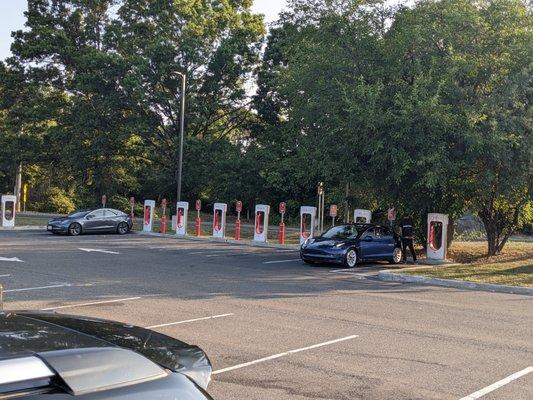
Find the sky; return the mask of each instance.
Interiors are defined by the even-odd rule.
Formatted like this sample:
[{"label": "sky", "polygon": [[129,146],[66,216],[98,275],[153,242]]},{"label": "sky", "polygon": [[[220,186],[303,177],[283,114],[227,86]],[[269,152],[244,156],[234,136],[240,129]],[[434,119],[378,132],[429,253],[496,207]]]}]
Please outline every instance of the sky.
[{"label": "sky", "polygon": [[[12,40],[10,32],[23,28],[25,21],[23,13],[27,8],[27,0],[0,0],[0,61],[11,55],[10,50],[9,51]],[[279,13],[285,6],[287,0],[254,0],[253,11],[265,15],[265,22],[268,23],[276,20]]]}]

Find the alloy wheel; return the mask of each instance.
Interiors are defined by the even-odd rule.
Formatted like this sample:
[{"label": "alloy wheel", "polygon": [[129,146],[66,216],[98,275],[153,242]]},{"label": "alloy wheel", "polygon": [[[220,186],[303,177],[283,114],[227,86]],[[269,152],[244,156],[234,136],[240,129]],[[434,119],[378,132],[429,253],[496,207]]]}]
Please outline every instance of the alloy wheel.
[{"label": "alloy wheel", "polygon": [[357,263],[357,252],[354,250],[356,249],[349,249],[346,255],[346,265],[350,268],[354,268]]},{"label": "alloy wheel", "polygon": [[397,264],[398,263],[401,261],[402,257],[402,250],[398,247],[396,247],[393,252],[393,262]]}]

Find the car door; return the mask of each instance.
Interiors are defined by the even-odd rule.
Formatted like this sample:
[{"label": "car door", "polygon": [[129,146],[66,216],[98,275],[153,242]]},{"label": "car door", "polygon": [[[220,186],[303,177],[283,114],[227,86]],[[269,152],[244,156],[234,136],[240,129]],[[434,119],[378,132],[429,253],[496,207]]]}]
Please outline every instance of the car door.
[{"label": "car door", "polygon": [[115,232],[117,228],[118,224],[119,217],[116,210],[105,208],[107,209],[103,209],[104,214],[101,220],[100,231],[111,232]]},{"label": "car door", "polygon": [[391,258],[394,250],[395,244],[394,238],[392,232],[388,228],[384,227],[375,227],[375,241],[377,245],[377,250],[378,254],[377,258],[383,259],[387,259]]},{"label": "car door", "polygon": [[91,212],[85,217],[85,221],[83,225],[83,230],[86,232],[94,232],[101,231],[103,223],[104,215],[104,209],[98,209]]},{"label": "car door", "polygon": [[379,258],[379,243],[376,239],[375,227],[369,227],[361,236],[360,243],[360,247],[361,257],[366,260],[370,260],[374,259]]}]

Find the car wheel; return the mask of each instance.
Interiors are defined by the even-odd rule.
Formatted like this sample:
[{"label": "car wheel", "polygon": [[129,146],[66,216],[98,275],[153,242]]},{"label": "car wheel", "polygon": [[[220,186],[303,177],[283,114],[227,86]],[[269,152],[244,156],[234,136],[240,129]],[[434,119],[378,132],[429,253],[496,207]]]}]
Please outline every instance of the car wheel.
[{"label": "car wheel", "polygon": [[355,248],[350,248],[346,253],[344,260],[344,265],[348,268],[354,268],[356,265],[358,261],[358,257],[357,252]]},{"label": "car wheel", "polygon": [[395,247],[393,253],[392,259],[389,261],[393,264],[397,264],[401,262],[402,258],[402,249],[399,247]]},{"label": "car wheel", "polygon": [[120,222],[117,228],[117,233],[122,235],[128,233],[129,229],[129,227],[127,223],[123,222]]},{"label": "car wheel", "polygon": [[72,236],[77,236],[81,234],[82,230],[82,228],[80,224],[78,223],[74,223],[70,225],[68,229],[68,234]]}]

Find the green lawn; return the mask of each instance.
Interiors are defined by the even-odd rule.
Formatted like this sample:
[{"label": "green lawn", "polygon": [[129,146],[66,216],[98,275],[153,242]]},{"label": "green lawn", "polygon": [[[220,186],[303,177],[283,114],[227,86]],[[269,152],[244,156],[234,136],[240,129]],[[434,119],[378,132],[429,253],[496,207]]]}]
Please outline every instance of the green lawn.
[{"label": "green lawn", "polygon": [[421,275],[446,279],[455,279],[474,282],[533,287],[533,242],[508,242],[502,254],[490,258],[485,256],[486,242],[458,242],[452,244],[450,251],[450,259],[463,264],[448,266],[441,266],[418,269],[403,269],[398,272],[413,275]]}]

